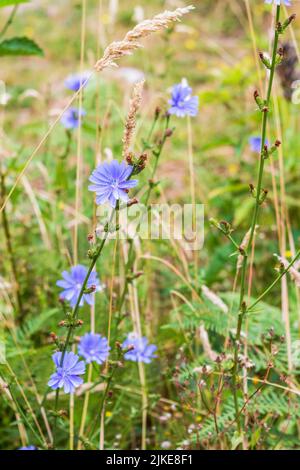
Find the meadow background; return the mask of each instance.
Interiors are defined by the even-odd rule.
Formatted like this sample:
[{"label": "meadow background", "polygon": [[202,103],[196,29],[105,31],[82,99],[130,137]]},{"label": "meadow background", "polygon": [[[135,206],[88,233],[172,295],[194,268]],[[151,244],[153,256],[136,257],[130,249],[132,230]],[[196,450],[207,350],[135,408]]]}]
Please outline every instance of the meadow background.
[{"label": "meadow background", "polygon": [[[55,423],[57,448],[116,449],[178,449],[299,449],[300,413],[299,406],[300,326],[299,283],[287,275],[246,320],[243,349],[251,368],[241,368],[240,387],[246,404],[242,413],[245,423],[243,439],[237,434],[230,378],[232,365],[231,334],[236,326],[239,274],[232,244],[208,222],[210,218],[229,221],[234,228],[234,238],[241,241],[249,228],[254,202],[248,186],[256,183],[258,154],[251,149],[249,138],[260,134],[261,117],[253,99],[253,90],[264,90],[266,74],[256,51],[270,51],[272,8],[259,0],[194,0],[195,9],[174,26],[145,40],[143,49],[120,61],[118,69],[108,69],[94,76],[84,91],[81,102],[86,112],[79,139],[77,130],[68,134],[59,122],[33,159],[1,214],[0,303],[6,361],[0,368],[0,448],[4,450],[30,445],[50,447]],[[72,397],[61,393],[58,411],[54,410],[54,394],[46,386],[54,367],[50,357],[56,348],[51,333],[65,335],[57,325],[64,317],[56,282],[76,261],[87,266],[88,235],[92,231],[95,209],[92,195],[87,188],[89,175],[99,161],[114,158],[121,160],[123,129],[134,81],[146,79],[135,139],[135,151],[140,151],[151,127],[157,105],[162,110],[152,137],[155,143],[161,139],[171,86],[186,78],[199,100],[199,114],[189,120],[172,117],[170,127],[175,130],[166,142],[159,161],[151,202],[189,203],[191,199],[190,157],[192,153],[196,203],[205,204],[205,243],[199,252],[186,252],[180,243],[171,240],[143,241],[135,246],[134,272],[144,271],[131,285],[115,340],[122,342],[132,329],[131,309],[139,315],[143,334],[157,347],[157,358],[141,366],[126,360],[114,373],[101,418],[97,416],[104,393],[100,368],[91,368],[88,381],[96,385],[89,391],[82,389]],[[0,38],[26,37],[35,41],[34,55],[6,55],[1,52],[0,78],[5,89],[0,107],[0,151],[1,197],[2,203],[30,155],[73,94],[63,85],[67,76],[80,70],[91,70],[109,42],[122,38],[137,22],[163,11],[187,5],[180,1],[109,0],[61,1],[34,0],[19,5],[12,22]],[[299,17],[282,39],[290,55],[276,74],[268,132],[270,140],[281,139],[282,147],[267,161],[263,186],[270,191],[260,213],[248,292],[254,299],[274,278],[279,265],[274,253],[290,261],[299,244],[299,106],[297,96],[291,99],[291,84],[299,78]],[[123,287],[127,244],[108,242],[96,269],[106,288],[96,295],[95,308],[83,307],[79,314],[84,323],[74,336],[81,336],[95,325],[95,332],[107,335],[109,314],[113,315]],[[150,148],[147,168],[138,176],[140,191],[146,192],[152,164]],[[13,6],[0,8],[0,29],[4,26]],[[299,1],[289,11],[300,13]],[[83,424],[83,434],[79,440],[78,431]],[[74,244],[76,226],[79,240]]]}]

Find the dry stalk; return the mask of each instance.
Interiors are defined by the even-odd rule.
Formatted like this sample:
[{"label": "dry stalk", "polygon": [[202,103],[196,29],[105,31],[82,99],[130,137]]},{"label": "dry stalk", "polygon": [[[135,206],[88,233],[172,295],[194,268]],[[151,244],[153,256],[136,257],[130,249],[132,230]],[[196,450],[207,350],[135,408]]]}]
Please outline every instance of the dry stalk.
[{"label": "dry stalk", "polygon": [[122,143],[123,141],[123,156],[124,160],[128,156],[132,140],[133,135],[136,125],[136,120],[137,114],[141,104],[143,90],[144,84],[144,80],[143,80],[135,84],[130,102],[128,115],[126,119],[123,138]]},{"label": "dry stalk", "polygon": [[182,16],[194,9],[193,5],[182,8],[178,8],[173,11],[165,11],[164,13],[156,15],[155,17],[149,20],[146,20],[136,25],[133,30],[128,32],[122,41],[116,41],[112,43],[105,49],[103,57],[95,63],[95,68],[98,72],[108,67],[117,67],[116,61],[120,59],[121,57],[130,55],[137,49],[142,47],[142,45],[139,41],[144,38],[155,32],[168,27],[170,23],[175,22],[180,20]]}]

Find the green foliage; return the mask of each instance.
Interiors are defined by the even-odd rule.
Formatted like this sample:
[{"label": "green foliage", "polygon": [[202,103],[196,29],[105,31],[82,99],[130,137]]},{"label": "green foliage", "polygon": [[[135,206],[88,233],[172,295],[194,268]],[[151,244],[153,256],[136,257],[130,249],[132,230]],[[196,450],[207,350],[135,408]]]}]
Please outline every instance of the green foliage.
[{"label": "green foliage", "polygon": [[13,5],[17,5],[23,3],[29,3],[30,0],[0,0],[0,8],[3,7]]},{"label": "green foliage", "polygon": [[49,321],[53,316],[59,313],[59,308],[54,308],[47,311],[41,312],[34,317],[29,318],[24,321],[22,325],[17,328],[14,333],[14,337],[10,336],[7,342],[7,353],[8,357],[18,355],[18,349],[16,349],[16,342],[25,352],[27,347],[34,347],[34,335],[39,334],[39,335],[46,334],[48,329]]},{"label": "green foliage", "polygon": [[0,56],[29,56],[34,55],[39,56],[43,56],[44,54],[42,50],[33,40],[26,37],[14,37],[14,38],[4,40],[4,41],[0,42]]},{"label": "green foliage", "polygon": [[[174,133],[162,153],[154,180],[159,182],[151,194],[151,202],[190,203],[189,149],[193,149],[196,202],[205,204],[205,245],[198,253],[184,251],[180,240],[144,240],[134,243],[134,266],[128,278],[139,272],[126,295],[120,323],[116,326],[118,304],[124,284],[126,254],[130,245],[122,240],[114,253],[114,240],[108,242],[96,268],[106,289],[97,295],[93,313],[87,306],[80,309],[79,318],[83,324],[75,330],[72,347],[77,351],[79,337],[91,330],[93,318],[96,332],[106,336],[112,309],[111,353],[108,372],[118,356],[115,341],[122,343],[136,321],[134,314],[138,310],[142,333],[158,346],[157,358],[142,369],[135,363],[120,360],[105,405],[105,449],[132,449],[140,446],[142,439],[143,391],[147,390],[147,447],[158,450],[166,440],[174,447],[197,449],[240,449],[243,440],[237,431],[233,393],[233,353],[239,307],[240,274],[235,280],[238,249],[207,223],[210,216],[233,224],[233,238],[239,246],[250,226],[254,200],[249,193],[249,182],[254,184],[258,155],[250,150],[248,138],[258,133],[260,121],[252,95],[259,84],[245,7],[222,2],[215,8],[210,0],[197,1],[197,10],[174,28],[145,42],[146,47],[130,57],[123,58],[119,68],[94,75],[83,92],[82,104],[85,111],[80,140],[76,130],[67,133],[59,121],[37,152],[13,193],[6,208],[18,278],[15,283],[6,237],[1,225],[0,249],[1,253],[0,310],[3,314],[7,365],[0,366],[0,448],[16,449],[21,445],[19,429],[20,421],[25,426],[28,443],[42,447],[30,409],[34,411],[45,435],[47,431],[40,403],[42,399],[51,430],[56,426],[57,448],[68,449],[70,424],[69,395],[59,393],[59,415],[55,424],[55,392],[48,389],[47,383],[54,367],[50,357],[59,345],[52,332],[63,342],[68,330],[57,325],[65,316],[64,307],[58,302],[59,292],[56,282],[75,260],[74,227],[78,227],[78,261],[87,267],[88,234],[93,232],[95,210],[87,180],[99,159],[121,158],[124,122],[132,89],[132,74],[142,72],[146,74],[146,85],[132,149],[138,156],[149,133],[156,105],[162,109],[150,143],[155,147],[161,140],[170,87],[186,76],[200,100],[201,113],[191,120],[193,143],[188,141],[189,134],[186,119],[171,118]],[[6,12],[0,45],[7,96],[1,123],[1,171],[5,173],[5,193],[9,192],[36,148],[73,93],[64,87],[65,77],[80,69],[81,36],[81,3],[45,1],[26,9],[26,0],[0,0],[0,7],[11,6]],[[279,284],[243,321],[239,353],[252,367],[247,368],[247,395],[244,369],[238,365],[238,403],[245,426],[243,439],[250,450],[296,449],[299,444],[299,293],[288,275],[288,292],[282,291]],[[273,254],[279,252],[278,231],[274,199],[286,193],[278,208],[288,214],[292,231],[286,234],[287,251],[292,241],[299,245],[299,123],[297,106],[286,101],[277,86],[277,98],[283,143],[285,190],[281,187],[281,162],[275,155],[273,162],[267,161],[264,184],[270,195],[262,206],[256,240],[251,293],[246,305],[252,303],[277,274]],[[119,40],[135,22],[134,15],[150,16],[161,11],[161,0],[139,2],[144,11],[134,10],[132,0],[121,0],[115,13],[104,8],[99,27],[98,1],[87,2],[84,68],[91,68],[96,58],[96,51],[112,40]],[[75,448],[80,439],[84,448],[94,450],[99,447],[99,410],[107,380],[106,366],[94,364],[84,379],[91,379],[84,437],[78,436],[86,394],[76,395],[74,412]],[[260,0],[251,2],[257,46],[267,50],[265,7]],[[138,175],[139,185],[131,194],[144,200],[154,163],[154,157],[149,147],[146,169]],[[288,300],[289,308],[292,366],[289,370],[285,324],[282,320],[281,304]],[[202,285],[208,286],[228,307],[228,314],[202,294]],[[269,124],[270,140],[277,137],[276,114],[273,106]],[[7,383],[22,412],[16,415],[14,403],[6,392]],[[204,346],[199,327],[205,329],[212,355]],[[18,287],[23,301],[22,316],[16,307]],[[39,45],[40,38],[47,51],[47,60],[35,60],[44,53]],[[80,192],[79,214],[75,213],[76,189]],[[78,140],[83,163],[77,167]],[[75,185],[78,167],[82,186]],[[23,2],[24,9],[11,8]],[[162,258],[169,266],[150,257]]]}]

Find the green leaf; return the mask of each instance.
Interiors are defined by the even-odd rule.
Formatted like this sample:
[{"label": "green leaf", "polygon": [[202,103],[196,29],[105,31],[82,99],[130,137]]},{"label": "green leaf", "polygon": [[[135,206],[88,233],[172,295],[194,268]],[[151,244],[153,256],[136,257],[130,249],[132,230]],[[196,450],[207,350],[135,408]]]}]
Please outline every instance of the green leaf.
[{"label": "green leaf", "polygon": [[231,439],[231,450],[236,450],[243,442],[243,436],[237,432],[236,431]]},{"label": "green leaf", "polygon": [[32,40],[26,37],[15,37],[10,39],[5,40],[0,43],[0,56],[15,55],[23,55],[27,56],[31,55],[44,56],[42,49]]},{"label": "green leaf", "polygon": [[31,0],[0,0],[0,8],[3,7],[7,6],[20,4],[23,3],[27,3]]}]

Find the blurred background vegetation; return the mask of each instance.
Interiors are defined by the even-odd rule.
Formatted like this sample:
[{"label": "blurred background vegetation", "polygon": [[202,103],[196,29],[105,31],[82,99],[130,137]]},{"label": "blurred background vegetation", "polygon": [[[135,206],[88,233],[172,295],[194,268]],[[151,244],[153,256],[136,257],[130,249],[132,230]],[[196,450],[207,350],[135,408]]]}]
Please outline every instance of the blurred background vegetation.
[{"label": "blurred background vegetation", "polygon": [[[236,258],[228,241],[209,226],[209,218],[225,219],[234,225],[236,239],[241,241],[249,227],[254,200],[249,193],[249,183],[255,184],[258,156],[250,149],[249,138],[260,134],[260,117],[253,100],[254,89],[264,89],[265,71],[257,61],[255,50],[269,51],[270,8],[261,1],[217,0],[194,0],[196,10],[173,28],[146,41],[144,49],[121,61],[119,69],[106,71],[92,80],[84,92],[83,106],[87,113],[82,122],[82,153],[83,157],[78,260],[86,265],[87,235],[92,230],[93,206],[91,196],[87,189],[89,176],[98,156],[121,158],[123,126],[133,82],[145,74],[146,82],[136,141],[137,152],[149,131],[156,106],[167,109],[170,87],[185,77],[200,100],[200,113],[192,122],[193,145],[197,202],[205,204],[205,243],[198,255],[198,270],[195,275],[193,253],[184,253],[187,270],[168,241],[144,241],[138,254],[160,257],[188,276],[203,302],[191,298],[192,308],[171,293],[174,289],[187,299],[191,291],[167,265],[151,260],[136,262],[146,273],[138,280],[138,292],[144,332],[158,347],[158,359],[146,368],[149,407],[147,439],[149,448],[234,448],[234,425],[223,435],[216,434],[211,414],[198,396],[199,367],[214,363],[203,350],[198,333],[200,323],[206,327],[213,350],[220,354],[236,321],[236,291],[233,287],[236,271]],[[18,290],[5,234],[1,233],[0,305],[5,329],[7,359],[11,367],[4,377],[14,382],[14,373],[33,408],[37,406],[33,382],[42,398],[52,366],[49,354],[54,350],[48,335],[62,318],[56,283],[62,270],[69,268],[73,254],[72,238],[76,173],[76,132],[70,139],[60,123],[44,144],[9,201],[5,211],[10,230],[12,249],[18,275]],[[34,0],[20,5],[2,40],[17,36],[32,39],[43,52],[32,56],[2,55],[0,78],[6,86],[6,102],[1,105],[1,135],[0,150],[3,200],[30,154],[72,95],[64,86],[65,77],[80,70],[82,2],[73,0]],[[276,253],[290,259],[299,243],[299,163],[300,141],[299,104],[291,102],[289,78],[300,78],[298,63],[299,18],[284,40],[292,55],[284,63],[276,81],[269,140],[282,140],[280,152],[267,163],[264,185],[270,192],[261,212],[257,234],[251,294],[254,298],[276,276]],[[248,355],[255,364],[249,386],[263,378],[270,358],[262,336],[274,326],[276,338],[289,333],[281,345],[269,381],[298,390],[297,375],[300,364],[299,345],[299,291],[288,278],[285,284],[279,285],[248,321]],[[182,1],[87,0],[84,69],[90,70],[107,44],[122,37],[135,23],[164,10],[184,6]],[[271,385],[248,406],[249,448],[297,448],[299,425],[298,397]],[[139,448],[141,432],[141,393],[136,364],[127,364],[118,374],[112,395],[106,407],[106,448]],[[152,202],[190,203],[187,121],[173,118],[174,133],[167,143],[160,161],[157,176],[160,182],[152,196]],[[2,449],[18,448],[20,441],[13,410],[5,398],[0,401],[0,445]],[[106,334],[109,292],[96,296],[96,331]],[[228,386],[220,406],[220,427],[223,431],[233,418],[232,396]],[[98,269],[101,280],[110,287],[113,244],[109,243]],[[201,284],[210,287],[228,306],[227,314],[201,294]],[[60,445],[65,447],[69,416],[60,418]],[[122,323],[118,338],[121,342],[132,326],[129,316]],[[88,419],[92,419],[99,399],[99,393],[91,394]],[[80,426],[83,395],[76,399],[75,425]],[[0,28],[11,14],[12,6],[0,9]],[[81,316],[86,321],[82,331],[89,331],[89,310],[84,306]],[[141,185],[146,184],[150,172],[147,168],[140,177]],[[122,271],[115,279],[116,296],[122,282]],[[21,297],[22,314],[18,316],[18,293]],[[209,402],[214,391],[208,387],[206,398]],[[68,410],[68,400],[65,396],[60,405]],[[294,2],[293,12],[300,11],[299,3]],[[153,137],[160,139],[162,125]],[[282,321],[282,311],[289,314]],[[18,386],[15,395],[22,396]],[[288,364],[288,352],[293,360]],[[209,379],[211,388],[215,379]]]}]

